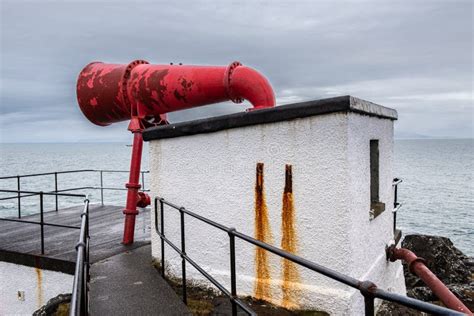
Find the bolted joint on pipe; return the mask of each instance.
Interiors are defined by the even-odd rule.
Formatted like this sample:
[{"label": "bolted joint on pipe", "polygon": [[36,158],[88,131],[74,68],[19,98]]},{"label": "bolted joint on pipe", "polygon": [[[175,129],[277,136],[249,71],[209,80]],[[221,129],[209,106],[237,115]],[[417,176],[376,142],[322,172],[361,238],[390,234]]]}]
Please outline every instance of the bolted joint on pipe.
[{"label": "bolted joint on pipe", "polygon": [[149,195],[144,192],[138,192],[137,195],[137,207],[144,208],[150,205],[151,203],[151,199]]}]

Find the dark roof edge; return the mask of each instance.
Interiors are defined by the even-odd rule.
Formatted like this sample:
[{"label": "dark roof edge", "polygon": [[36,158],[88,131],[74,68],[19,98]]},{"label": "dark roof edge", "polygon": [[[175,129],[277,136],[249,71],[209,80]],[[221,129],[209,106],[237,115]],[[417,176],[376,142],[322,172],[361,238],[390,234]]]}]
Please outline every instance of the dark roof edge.
[{"label": "dark roof edge", "polygon": [[319,115],[338,112],[352,112],[381,118],[385,119],[396,120],[398,117],[396,110],[347,95],[338,97],[310,101],[290,104],[279,106],[272,108],[246,112],[242,112],[221,116],[147,128],[142,135],[145,141],[168,138],[215,132],[222,130],[248,126],[278,122]]},{"label": "dark roof edge", "polygon": [[75,262],[72,262],[43,256],[23,253],[5,250],[0,249],[0,261],[10,263],[46,270],[54,271],[74,275],[75,269]]}]

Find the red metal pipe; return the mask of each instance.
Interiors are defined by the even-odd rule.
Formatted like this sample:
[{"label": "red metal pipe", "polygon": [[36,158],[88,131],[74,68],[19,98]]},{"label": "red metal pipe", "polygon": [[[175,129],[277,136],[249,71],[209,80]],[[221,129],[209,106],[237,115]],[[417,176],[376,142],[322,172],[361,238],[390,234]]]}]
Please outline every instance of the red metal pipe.
[{"label": "red metal pipe", "polygon": [[226,66],[149,65],[146,61],[137,60],[128,65],[110,64],[95,62],[88,65],[81,71],[77,84],[77,97],[80,108],[86,117],[95,124],[105,126],[115,122],[128,120],[133,116],[149,121],[153,119],[158,122],[161,115],[169,112],[231,100],[236,103],[240,103],[244,98],[253,104],[254,109],[272,107],[276,104],[272,87],[266,78],[258,72],[237,62]]},{"label": "red metal pipe", "polygon": [[449,290],[426,266],[423,259],[418,257],[410,250],[403,248],[394,248],[391,250],[390,259],[391,261],[402,260],[407,263],[411,273],[415,274],[426,283],[426,284],[433,292],[447,307],[470,315],[474,314]]},{"label": "red metal pipe", "polygon": [[92,123],[102,126],[131,119],[128,129],[134,134],[129,181],[125,186],[128,190],[126,206],[124,210],[125,218],[123,244],[133,243],[134,237],[135,218],[138,213],[137,206],[144,207],[150,204],[149,196],[139,191],[140,187],[139,181],[142,150],[143,143],[142,134],[144,126],[167,123],[166,118],[166,113],[199,106],[231,100],[237,104],[246,99],[253,105],[253,109],[272,107],[276,104],[272,87],[265,77],[253,69],[243,66],[238,61],[226,66],[194,66],[172,65],[151,65],[147,62],[142,60],[136,60],[127,65],[93,62],[86,66],[79,75],[77,83],[77,99],[82,112]]},{"label": "red metal pipe", "polygon": [[135,218],[138,213],[137,206],[139,199],[139,190],[141,186],[139,182],[141,166],[141,161],[143,142],[142,133],[142,129],[131,130],[134,135],[130,168],[129,181],[126,185],[127,190],[127,195],[126,206],[123,212],[125,215],[124,234],[122,243],[126,245],[133,243],[134,238]]}]

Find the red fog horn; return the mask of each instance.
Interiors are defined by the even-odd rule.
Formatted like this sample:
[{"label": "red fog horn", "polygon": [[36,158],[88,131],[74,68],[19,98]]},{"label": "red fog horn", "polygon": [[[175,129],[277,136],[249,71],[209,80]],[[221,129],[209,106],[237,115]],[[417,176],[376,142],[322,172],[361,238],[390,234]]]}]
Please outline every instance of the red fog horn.
[{"label": "red fog horn", "polygon": [[92,123],[102,126],[106,126],[116,122],[130,120],[129,129],[134,135],[129,182],[125,185],[128,189],[127,202],[124,212],[126,216],[123,243],[128,244],[133,243],[135,217],[138,213],[137,202],[142,207],[149,199],[139,192],[141,187],[139,181],[142,147],[143,141],[141,133],[145,127],[160,124],[166,124],[166,113],[230,100],[237,104],[247,99],[255,109],[272,107],[276,104],[273,90],[267,79],[254,69],[244,66],[237,61],[227,66],[156,65],[152,65],[142,60],[136,60],[127,65],[96,62],[88,64],[79,75],[77,83],[77,99],[82,112]]}]

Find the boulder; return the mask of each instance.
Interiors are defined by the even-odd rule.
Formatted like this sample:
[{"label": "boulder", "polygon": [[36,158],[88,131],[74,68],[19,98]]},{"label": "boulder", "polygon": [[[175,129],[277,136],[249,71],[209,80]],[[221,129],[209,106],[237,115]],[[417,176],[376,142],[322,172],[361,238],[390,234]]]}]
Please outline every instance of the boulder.
[{"label": "boulder", "polygon": [[[447,237],[415,234],[413,235],[406,235],[400,247],[412,250],[417,256],[426,260],[427,267],[472,311],[474,310],[474,259],[467,256],[454,246],[452,242]],[[404,273],[407,290],[407,296],[415,298],[420,300],[442,305],[440,301],[424,283],[421,279],[409,272],[408,267],[404,262]],[[376,315],[427,315],[424,313],[415,311],[393,303],[384,301],[380,306]]]},{"label": "boulder", "polygon": [[59,295],[51,299],[43,306],[38,310],[33,313],[33,316],[65,316],[69,315],[69,307],[71,299],[71,294],[59,294]]},{"label": "boulder", "polygon": [[[415,234],[417,235],[407,235],[402,242],[401,246],[414,252],[417,256],[425,259],[427,267],[445,284],[468,284],[471,280],[472,275],[474,272],[472,263],[472,259],[463,254],[459,249],[457,249],[449,239],[445,237]],[[424,284],[419,278],[408,271],[408,267],[404,265],[407,290],[420,286],[424,286]]]}]

